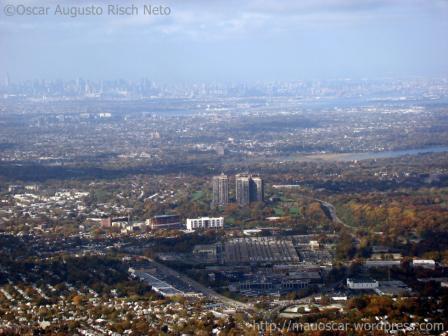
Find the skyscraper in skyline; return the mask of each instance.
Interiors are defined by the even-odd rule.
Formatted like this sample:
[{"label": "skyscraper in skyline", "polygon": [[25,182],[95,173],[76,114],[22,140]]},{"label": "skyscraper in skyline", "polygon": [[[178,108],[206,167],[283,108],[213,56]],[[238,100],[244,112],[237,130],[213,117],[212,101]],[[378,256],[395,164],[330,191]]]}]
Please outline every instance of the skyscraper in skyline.
[{"label": "skyscraper in skyline", "polygon": [[243,174],[237,174],[235,178],[236,187],[236,200],[239,205],[247,205],[253,202],[264,202],[264,186],[263,181],[261,177],[257,175]]},{"label": "skyscraper in skyline", "polygon": [[11,84],[10,80],[9,73],[6,73],[4,80],[4,86],[5,88],[9,88],[10,84]]},{"label": "skyscraper in skyline", "polygon": [[236,200],[239,205],[246,205],[250,203],[250,176],[247,174],[237,174],[235,178],[236,198]]},{"label": "skyscraper in skyline", "polygon": [[253,202],[263,202],[264,200],[264,183],[261,177],[257,175],[253,175],[252,177],[251,175],[250,190],[250,201]]},{"label": "skyscraper in skyline", "polygon": [[213,183],[213,205],[218,206],[224,206],[228,204],[229,200],[229,187],[228,178],[224,173],[220,174],[222,175],[214,176],[212,181]]}]

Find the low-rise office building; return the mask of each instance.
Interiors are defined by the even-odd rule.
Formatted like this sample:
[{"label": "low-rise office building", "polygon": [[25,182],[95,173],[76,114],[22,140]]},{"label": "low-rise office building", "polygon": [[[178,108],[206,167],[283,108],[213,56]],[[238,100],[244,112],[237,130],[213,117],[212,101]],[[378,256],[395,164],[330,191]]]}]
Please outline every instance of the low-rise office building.
[{"label": "low-rise office building", "polygon": [[347,278],[347,284],[348,288],[355,290],[373,290],[377,288],[378,288],[379,284],[376,280],[369,278]]},{"label": "low-rise office building", "polygon": [[214,218],[206,217],[202,217],[200,218],[190,219],[190,218],[186,220],[186,226],[188,230],[204,229],[211,228],[220,228],[224,227],[224,217],[218,217]]},{"label": "low-rise office building", "polygon": [[151,218],[146,221],[146,225],[150,227],[152,229],[150,230],[165,229],[174,229],[179,228],[183,225],[181,225],[180,217],[177,215],[159,215]]},{"label": "low-rise office building", "polygon": [[428,259],[414,259],[412,262],[413,267],[420,267],[428,269],[435,269],[435,267],[436,265],[434,260]]}]

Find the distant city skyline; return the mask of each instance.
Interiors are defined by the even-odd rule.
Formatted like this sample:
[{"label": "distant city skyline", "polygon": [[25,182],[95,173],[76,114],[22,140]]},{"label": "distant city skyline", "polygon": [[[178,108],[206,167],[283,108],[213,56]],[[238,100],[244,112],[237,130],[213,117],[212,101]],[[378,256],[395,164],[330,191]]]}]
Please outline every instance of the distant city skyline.
[{"label": "distant city skyline", "polygon": [[[134,80],[119,79],[115,80],[99,80],[95,81],[81,78],[66,80],[32,80],[16,82],[6,76],[0,83],[0,99],[35,99],[44,100],[48,98],[54,100],[63,99],[126,99],[168,98],[217,97],[275,97],[299,97],[313,101],[317,99],[368,99],[382,97],[394,97],[402,99],[445,99],[447,90],[448,78],[381,79],[349,79],[277,81],[211,82],[182,82],[170,83],[155,81],[145,78]],[[219,151],[218,147],[214,149]]]},{"label": "distant city skyline", "polygon": [[[136,79],[146,77],[155,81],[171,83],[180,82],[273,81],[348,78],[381,78],[448,77],[448,41],[445,36],[448,29],[448,2],[444,0],[423,1],[417,0],[367,0],[312,0],[296,1],[253,0],[242,3],[232,0],[224,2],[196,1],[164,1],[155,5],[170,6],[170,14],[162,16],[132,15],[128,16],[64,17],[54,15],[28,16],[23,15],[7,16],[3,13],[5,6],[11,4],[17,6],[17,1],[0,1],[2,9],[0,29],[0,77],[8,73],[12,83],[25,80],[44,79],[52,80],[59,79],[66,80],[80,77],[91,80],[105,80],[117,78]],[[27,6],[47,6],[54,10],[55,4],[45,0],[38,3],[28,2]],[[85,6],[84,2],[64,1],[64,6]],[[99,6],[108,6],[104,2],[92,1]],[[117,1],[122,5],[131,5],[124,1]],[[136,1],[135,6],[144,5]]]}]

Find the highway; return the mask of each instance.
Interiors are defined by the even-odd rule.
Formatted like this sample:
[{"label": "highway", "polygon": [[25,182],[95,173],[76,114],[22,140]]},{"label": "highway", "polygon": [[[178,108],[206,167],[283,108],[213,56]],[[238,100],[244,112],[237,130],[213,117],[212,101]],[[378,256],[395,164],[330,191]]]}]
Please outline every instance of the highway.
[{"label": "highway", "polygon": [[321,205],[321,207],[325,209],[324,211],[329,218],[330,218],[333,223],[339,224],[350,230],[352,234],[354,233],[356,229],[342,221],[337,215],[336,212],[334,205],[328,202],[315,198],[314,198],[307,196],[299,196],[302,198],[310,200],[317,202]]},{"label": "highway", "polygon": [[253,309],[253,305],[237,301],[224,296],[205,286],[185,275],[181,273],[147,257],[144,257],[162,271],[169,275],[177,278],[181,280],[193,288],[198,292],[203,294],[206,298],[212,299],[234,308],[245,310]]},{"label": "highway", "polygon": [[354,231],[355,229],[354,227],[350,226],[342,221],[337,215],[335,209],[334,205],[331,205],[333,204],[317,199],[313,199],[316,201],[320,203],[321,207],[325,208],[327,211],[330,218],[334,223],[339,224],[343,226],[351,231]]}]

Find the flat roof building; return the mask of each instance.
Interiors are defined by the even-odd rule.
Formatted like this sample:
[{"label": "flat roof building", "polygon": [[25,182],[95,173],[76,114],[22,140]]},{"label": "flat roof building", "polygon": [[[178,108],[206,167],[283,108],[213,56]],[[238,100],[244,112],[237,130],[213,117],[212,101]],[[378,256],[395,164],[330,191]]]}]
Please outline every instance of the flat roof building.
[{"label": "flat roof building", "polygon": [[347,280],[346,280],[348,288],[356,290],[373,290],[377,288],[378,288],[379,284],[376,280],[369,278],[347,278]]},{"label": "flat roof building", "polygon": [[224,227],[224,217],[218,217],[214,218],[208,217],[203,217],[199,218],[191,219],[190,218],[186,220],[186,226],[188,230],[204,229],[211,228],[220,228]]},{"label": "flat roof building", "polygon": [[180,216],[176,215],[156,215],[158,216],[154,216],[151,218],[146,220],[146,225],[149,226],[152,230],[161,229],[172,229],[181,228],[182,226],[180,219]]}]

